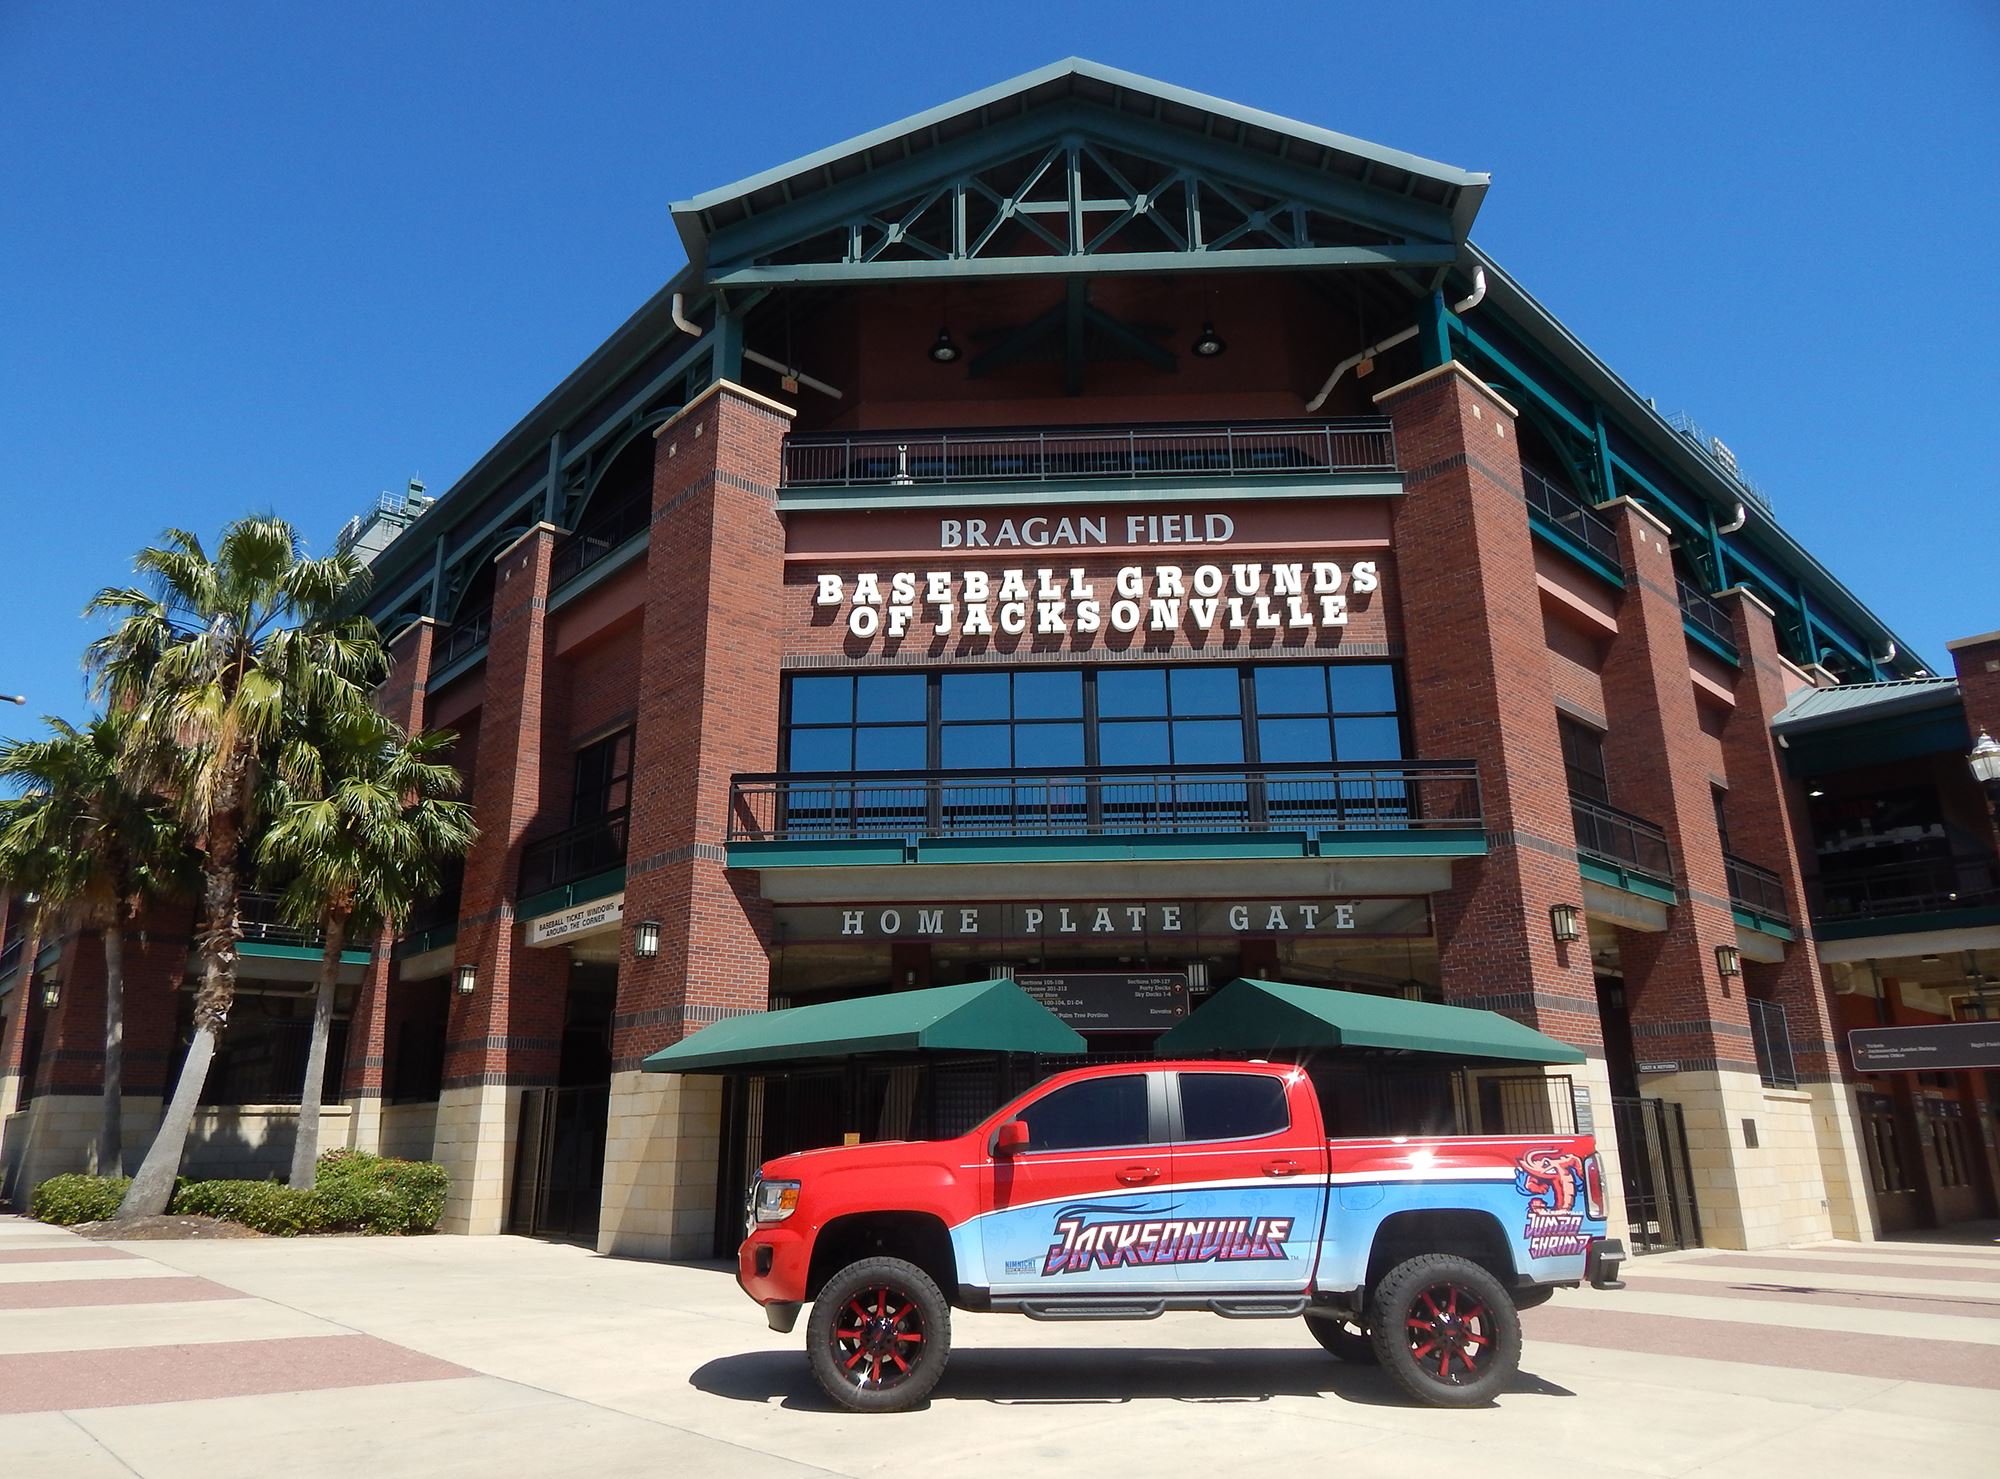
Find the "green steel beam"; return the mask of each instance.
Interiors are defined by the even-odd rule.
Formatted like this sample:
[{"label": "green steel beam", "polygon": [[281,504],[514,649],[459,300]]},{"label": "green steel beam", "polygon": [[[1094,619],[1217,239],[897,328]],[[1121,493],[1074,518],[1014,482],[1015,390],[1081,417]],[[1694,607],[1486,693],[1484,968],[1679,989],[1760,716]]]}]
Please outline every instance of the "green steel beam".
[{"label": "green steel beam", "polygon": [[1671,905],[1679,903],[1679,895],[1672,885],[1645,874],[1588,858],[1579,858],[1580,875],[1583,879],[1654,901]]},{"label": "green steel beam", "polygon": [[1189,271],[1376,268],[1394,264],[1441,265],[1455,260],[1457,248],[1449,243],[1425,241],[1399,245],[1224,250],[1212,252],[1133,252],[1090,256],[1079,254],[961,259],[957,260],[749,265],[720,269],[709,280],[718,286],[767,285],[821,285],[923,280],[952,281],[1077,273],[1163,273]]},{"label": "green steel beam", "polygon": [[1795,939],[1795,935],[1788,922],[1737,906],[1732,911],[1735,922],[1744,929],[1789,942]]},{"label": "green steel beam", "polygon": [[1420,323],[1419,340],[1423,368],[1427,370],[1440,367],[1452,358],[1450,342],[1449,317],[1441,291],[1434,290],[1425,302]]},{"label": "green steel beam", "polygon": [[626,868],[622,866],[516,900],[515,917],[521,921],[608,896],[623,889],[626,881]]},{"label": "green steel beam", "polygon": [[[241,941],[236,946],[237,954],[247,957],[315,961],[323,960],[324,952],[322,947],[283,944],[261,941]],[[371,957],[371,952],[364,950],[343,950],[340,955],[342,965],[366,965]]]}]

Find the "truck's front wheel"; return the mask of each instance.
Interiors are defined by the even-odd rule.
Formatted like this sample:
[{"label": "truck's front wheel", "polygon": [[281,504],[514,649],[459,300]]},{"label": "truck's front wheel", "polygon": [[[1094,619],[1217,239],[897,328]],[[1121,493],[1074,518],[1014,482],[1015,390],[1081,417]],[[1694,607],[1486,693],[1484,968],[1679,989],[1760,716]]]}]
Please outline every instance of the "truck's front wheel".
[{"label": "truck's front wheel", "polygon": [[940,1378],[950,1350],[949,1307],[935,1282],[920,1267],[899,1258],[879,1257],[851,1263],[828,1280],[814,1304],[807,1335],[810,1363],[818,1383],[836,1402],[859,1412],[905,1411],[921,1403]]},{"label": "truck's front wheel", "polygon": [[1409,1394],[1428,1405],[1468,1408],[1488,1403],[1518,1372],[1522,1331],[1516,1309],[1503,1285],[1483,1267],[1458,1256],[1437,1254],[1411,1258],[1392,1269],[1376,1288],[1370,1310],[1371,1335],[1381,1364]]}]

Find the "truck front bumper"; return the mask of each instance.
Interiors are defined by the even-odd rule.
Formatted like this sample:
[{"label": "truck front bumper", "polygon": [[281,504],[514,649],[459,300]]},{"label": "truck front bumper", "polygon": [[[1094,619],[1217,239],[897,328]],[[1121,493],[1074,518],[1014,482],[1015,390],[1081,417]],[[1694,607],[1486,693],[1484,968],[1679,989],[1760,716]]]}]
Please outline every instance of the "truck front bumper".
[{"label": "truck front bumper", "polygon": [[1622,1242],[1616,1239],[1600,1238],[1592,1242],[1586,1256],[1586,1278],[1593,1288],[1604,1290],[1620,1290],[1626,1287],[1618,1275],[1626,1254]]},{"label": "truck front bumper", "polygon": [[[774,1329],[789,1330],[806,1295],[811,1246],[799,1232],[780,1224],[755,1227],[738,1249],[737,1282],[747,1295],[766,1309]],[[789,1304],[791,1317],[779,1326],[776,1311]]]}]

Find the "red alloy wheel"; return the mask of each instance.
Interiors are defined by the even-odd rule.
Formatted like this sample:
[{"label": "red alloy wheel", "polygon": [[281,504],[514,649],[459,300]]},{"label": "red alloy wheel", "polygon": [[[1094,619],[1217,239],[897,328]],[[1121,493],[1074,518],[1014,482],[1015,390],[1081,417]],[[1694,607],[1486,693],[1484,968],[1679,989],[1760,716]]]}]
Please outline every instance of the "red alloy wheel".
[{"label": "red alloy wheel", "polygon": [[918,1370],[925,1353],[926,1329],[917,1301],[908,1292],[880,1284],[867,1287],[852,1295],[836,1317],[829,1338],[835,1369],[861,1390],[889,1391],[906,1382]]},{"label": "red alloy wheel", "polygon": [[1492,1317],[1478,1296],[1453,1282],[1441,1281],[1421,1289],[1405,1322],[1412,1356],[1427,1377],[1451,1385],[1467,1385],[1484,1374],[1486,1357],[1493,1343]]}]

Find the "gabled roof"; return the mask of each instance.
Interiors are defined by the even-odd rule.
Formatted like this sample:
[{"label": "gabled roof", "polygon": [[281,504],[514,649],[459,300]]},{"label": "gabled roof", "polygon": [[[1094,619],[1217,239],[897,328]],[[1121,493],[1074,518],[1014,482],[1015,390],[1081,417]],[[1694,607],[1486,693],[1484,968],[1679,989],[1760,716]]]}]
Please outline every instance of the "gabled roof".
[{"label": "gabled roof", "polygon": [[1808,690],[1798,694],[1772,720],[1772,730],[1778,734],[1795,735],[1954,706],[1961,702],[1957,680],[1948,676],[1897,681],[1853,684]]},{"label": "gabled roof", "polygon": [[1457,240],[1463,242],[1490,182],[1487,174],[1468,171],[1073,56],[676,204],[672,208],[691,262],[698,270],[707,262],[709,238],[874,173],[899,168],[982,132],[1068,105],[1082,105],[1112,117],[1142,121],[1184,134],[1189,145],[1222,145],[1305,174],[1319,172],[1343,186],[1358,185],[1446,212]]}]

